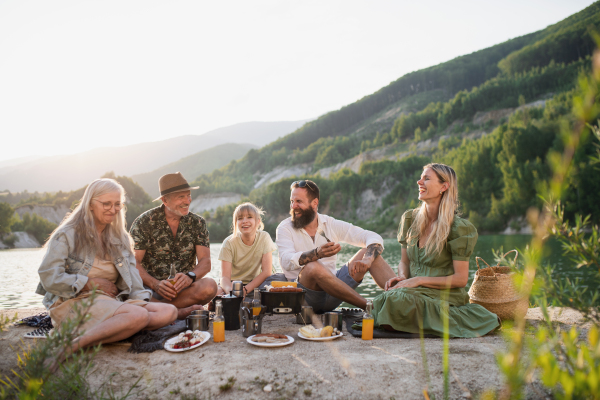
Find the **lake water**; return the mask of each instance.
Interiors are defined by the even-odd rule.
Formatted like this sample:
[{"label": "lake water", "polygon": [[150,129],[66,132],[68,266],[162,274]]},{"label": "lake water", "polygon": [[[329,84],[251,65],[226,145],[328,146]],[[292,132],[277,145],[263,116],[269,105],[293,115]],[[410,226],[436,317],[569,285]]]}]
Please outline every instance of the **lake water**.
[{"label": "lake water", "polygon": [[[42,307],[42,296],[34,294],[39,280],[37,270],[45,253],[45,249],[13,249],[0,251],[0,308],[4,309]],[[504,248],[505,251],[516,248],[523,249],[531,238],[526,235],[482,235],[479,239],[470,263],[470,284],[476,271],[475,256],[480,256],[493,266],[494,259],[492,249]],[[583,272],[572,268],[572,264],[567,257],[562,256],[562,250],[556,241],[548,243],[547,248],[546,260],[555,265],[564,277],[584,277]],[[400,246],[394,239],[387,239],[385,245],[384,258],[395,270],[401,258]],[[381,292],[368,273],[358,290],[365,298],[373,298]],[[210,276],[218,280],[220,273],[220,263],[217,258],[221,247],[221,243],[211,243],[211,258],[213,267]],[[338,257],[338,268],[355,254],[357,248],[344,245]],[[274,268],[277,272],[281,271],[276,251],[274,257]]]}]

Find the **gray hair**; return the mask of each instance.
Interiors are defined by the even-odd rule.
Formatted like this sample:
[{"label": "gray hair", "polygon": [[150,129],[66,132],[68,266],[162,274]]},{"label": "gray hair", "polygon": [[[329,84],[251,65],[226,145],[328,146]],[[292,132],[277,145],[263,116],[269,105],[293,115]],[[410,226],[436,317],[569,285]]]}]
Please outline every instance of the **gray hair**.
[{"label": "gray hair", "polygon": [[133,245],[132,240],[126,229],[125,208],[121,208],[116,214],[116,218],[103,230],[101,237],[98,236],[93,215],[90,206],[92,200],[106,194],[118,192],[121,198],[121,202],[125,202],[125,190],[115,179],[96,179],[88,185],[79,203],[73,211],[67,215],[51,235],[47,243],[55,237],[59,231],[69,228],[75,229],[75,252],[94,252],[97,257],[108,255],[114,260],[121,256],[123,247],[133,253]]}]

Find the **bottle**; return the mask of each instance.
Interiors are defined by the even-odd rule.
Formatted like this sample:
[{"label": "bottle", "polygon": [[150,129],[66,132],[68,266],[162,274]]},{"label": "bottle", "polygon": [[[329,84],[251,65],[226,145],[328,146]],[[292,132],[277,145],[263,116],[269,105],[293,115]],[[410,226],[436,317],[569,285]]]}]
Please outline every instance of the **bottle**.
[{"label": "bottle", "polygon": [[260,289],[255,287],[254,292],[254,298],[252,304],[253,316],[258,316],[260,313],[262,309],[261,300]]},{"label": "bottle", "polygon": [[223,316],[222,301],[220,300],[216,300],[215,305],[216,314],[213,320],[213,340],[216,344],[216,342],[225,342],[225,321]]},{"label": "bottle", "polygon": [[372,300],[367,300],[367,304],[365,312],[363,315],[362,326],[362,334],[361,338],[364,340],[373,340],[374,318],[372,315]]},{"label": "bottle", "polygon": [[174,285],[175,283],[175,279],[176,273],[175,264],[172,263],[170,267],[170,273],[168,278],[167,279],[170,283]]}]

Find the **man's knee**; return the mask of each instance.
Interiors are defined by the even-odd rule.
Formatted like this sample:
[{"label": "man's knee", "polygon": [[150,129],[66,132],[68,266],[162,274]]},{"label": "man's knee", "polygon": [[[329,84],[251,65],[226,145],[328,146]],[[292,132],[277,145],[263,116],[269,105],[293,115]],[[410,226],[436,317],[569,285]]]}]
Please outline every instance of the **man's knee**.
[{"label": "man's knee", "polygon": [[203,289],[206,294],[213,297],[217,294],[218,286],[214,279],[210,278],[204,278],[201,280]]},{"label": "man's knee", "polygon": [[321,263],[317,262],[311,262],[307,264],[306,264],[303,269],[301,274],[307,277],[313,277],[318,278],[322,276],[323,276],[323,274],[329,273]]},{"label": "man's knee", "polygon": [[209,278],[202,278],[193,284],[194,292],[193,290],[195,296],[198,301],[203,300],[207,302],[211,300],[216,295],[218,288],[217,284],[213,279]]}]

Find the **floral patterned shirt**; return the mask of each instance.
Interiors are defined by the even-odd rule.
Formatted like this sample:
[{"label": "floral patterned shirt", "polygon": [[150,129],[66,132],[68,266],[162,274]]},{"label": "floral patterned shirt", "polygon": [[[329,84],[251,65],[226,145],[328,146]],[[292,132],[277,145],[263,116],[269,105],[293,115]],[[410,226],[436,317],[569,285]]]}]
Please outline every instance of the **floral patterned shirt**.
[{"label": "floral patterned shirt", "polygon": [[176,271],[184,273],[192,271],[196,263],[196,244],[209,248],[209,233],[204,219],[200,216],[191,212],[181,218],[176,236],[174,236],[165,216],[164,204],[145,212],[138,217],[132,225],[130,233],[135,243],[134,250],[145,250],[146,252],[142,261],[142,265],[150,275],[157,279],[162,280],[168,278],[171,264],[175,264]]}]

